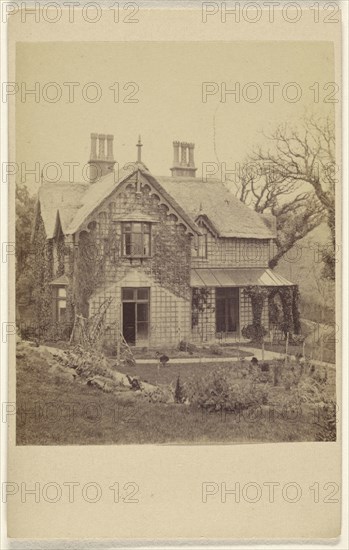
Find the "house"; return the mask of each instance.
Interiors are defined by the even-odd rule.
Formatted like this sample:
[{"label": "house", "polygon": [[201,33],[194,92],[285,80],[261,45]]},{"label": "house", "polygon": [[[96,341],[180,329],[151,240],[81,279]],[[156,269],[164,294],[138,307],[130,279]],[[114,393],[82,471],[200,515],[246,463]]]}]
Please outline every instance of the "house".
[{"label": "house", "polygon": [[[57,325],[66,327],[69,336],[76,315],[93,316],[107,299],[112,298],[106,315],[108,340],[115,341],[121,331],[129,345],[144,346],[176,345],[182,340],[197,342],[232,336],[240,337],[243,329],[253,322],[253,302],[246,288],[267,288],[273,290],[290,289],[291,301],[296,287],[268,267],[273,254],[276,226],[274,217],[260,215],[242,203],[219,181],[204,182],[197,178],[194,157],[194,143],[173,142],[174,158],[170,177],[155,177],[141,159],[142,143],[138,142],[137,160],[118,170],[113,155],[113,135],[91,134],[90,182],[80,183],[42,183],[39,190],[33,235],[37,287],[35,295],[38,322],[43,326]],[[268,331],[270,318],[266,299],[261,315],[261,323]]]}]

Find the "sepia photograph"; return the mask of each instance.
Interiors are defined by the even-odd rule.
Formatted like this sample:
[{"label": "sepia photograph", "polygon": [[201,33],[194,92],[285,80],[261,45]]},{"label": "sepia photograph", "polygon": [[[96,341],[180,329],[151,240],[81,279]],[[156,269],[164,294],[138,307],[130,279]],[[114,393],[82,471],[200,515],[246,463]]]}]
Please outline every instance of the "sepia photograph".
[{"label": "sepia photograph", "polygon": [[4,2],[0,9],[7,50],[1,53],[2,102],[1,271],[1,402],[1,548],[143,548],[278,546],[347,548],[347,422],[347,343],[344,337],[347,325],[347,158],[345,29],[349,6],[343,2],[274,1],[182,2],[63,2]]},{"label": "sepia photograph", "polygon": [[[16,323],[17,445],[58,445],[184,443],[243,443],[247,442],[336,441],[336,357],[335,278],[336,266],[335,185],[339,184],[334,110],[340,94],[334,80],[334,55],[331,43],[274,42],[183,43],[58,43],[17,45],[16,136]],[[119,81],[109,78],[113,70]]]}]

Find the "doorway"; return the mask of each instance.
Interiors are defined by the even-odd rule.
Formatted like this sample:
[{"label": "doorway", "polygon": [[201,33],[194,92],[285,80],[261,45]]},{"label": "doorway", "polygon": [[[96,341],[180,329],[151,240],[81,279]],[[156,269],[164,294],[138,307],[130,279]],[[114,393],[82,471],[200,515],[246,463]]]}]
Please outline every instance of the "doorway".
[{"label": "doorway", "polygon": [[221,333],[233,333],[235,334],[239,332],[239,288],[225,287],[227,288],[216,288],[216,332]]},{"label": "doorway", "polygon": [[138,346],[142,347],[148,345],[149,337],[149,288],[122,288],[122,319],[123,335],[127,343],[132,346]]}]

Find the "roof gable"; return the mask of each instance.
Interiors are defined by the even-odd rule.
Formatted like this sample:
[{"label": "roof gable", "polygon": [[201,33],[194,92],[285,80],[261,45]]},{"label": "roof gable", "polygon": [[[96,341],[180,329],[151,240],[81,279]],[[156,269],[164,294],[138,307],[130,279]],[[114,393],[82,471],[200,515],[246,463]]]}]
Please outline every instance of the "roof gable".
[{"label": "roof gable", "polygon": [[106,200],[116,191],[121,191],[130,179],[136,175],[138,184],[141,185],[145,183],[150,185],[161,198],[170,206],[173,211],[193,233],[201,234],[201,231],[195,222],[181,206],[176,201],[161,185],[154,176],[152,176],[143,163],[130,163],[121,171],[117,180],[114,173],[109,174],[102,178],[98,183],[92,184],[88,190],[82,198],[82,205],[77,211],[65,233],[72,234],[79,230],[82,225],[91,214]]},{"label": "roof gable", "polygon": [[54,237],[58,217],[64,234],[74,234],[97,208],[117,190],[121,190],[130,178],[136,174],[141,184],[148,183],[154,193],[158,194],[161,199],[192,233],[201,234],[200,229],[196,222],[200,220],[204,221],[216,235],[223,237],[238,238],[271,239],[277,235],[272,223],[237,199],[222,182],[216,181],[203,182],[197,178],[159,177],[153,176],[143,163],[130,163],[117,173],[109,173],[94,184],[61,182],[57,183],[43,183],[39,190],[37,212],[41,212],[47,238]]},{"label": "roof gable", "polygon": [[234,196],[222,182],[218,181],[214,181],[204,182],[199,179],[193,178],[161,177],[157,179],[166,190],[190,215],[195,221],[200,216],[205,216],[210,222],[212,227],[216,229],[220,237],[250,238],[257,239],[271,239],[276,237],[275,232],[266,222],[261,215],[251,209]]},{"label": "roof gable", "polygon": [[66,233],[68,226],[81,205],[82,198],[88,186],[86,183],[71,183],[67,182],[49,183],[44,182],[41,186],[38,193],[38,200],[36,216],[40,211],[44,225],[47,238],[53,238],[55,232],[57,220],[57,213],[59,213],[59,217],[61,224],[63,233]]}]

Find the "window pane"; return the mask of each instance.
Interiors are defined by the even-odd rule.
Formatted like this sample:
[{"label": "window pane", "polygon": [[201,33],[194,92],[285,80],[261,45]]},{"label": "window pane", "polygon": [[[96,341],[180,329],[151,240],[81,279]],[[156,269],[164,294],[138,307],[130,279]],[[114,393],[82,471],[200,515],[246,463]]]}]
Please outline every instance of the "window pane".
[{"label": "window pane", "polygon": [[138,300],[148,300],[149,298],[149,289],[145,288],[138,288],[137,291],[137,296]]},{"label": "window pane", "polygon": [[146,233],[150,233],[150,223],[143,223],[143,232]]},{"label": "window pane", "polygon": [[143,255],[145,256],[149,256],[150,254],[150,234],[144,234],[143,239]]},{"label": "window pane", "polygon": [[124,232],[131,232],[131,223],[123,223],[123,228]]},{"label": "window pane", "polygon": [[59,311],[59,322],[65,322],[66,318],[66,309],[60,308]]},{"label": "window pane", "polygon": [[138,223],[133,223],[132,226],[132,232],[135,233],[141,233],[142,231],[142,224],[137,222]]},{"label": "window pane", "polygon": [[142,238],[142,234],[140,233],[132,233],[132,240],[131,255],[134,256],[143,256]]},{"label": "window pane", "polygon": [[207,236],[205,235],[203,235],[198,237],[198,256],[202,258],[205,258],[206,256],[206,240]]},{"label": "window pane", "polygon": [[130,288],[123,288],[122,291],[122,299],[125,300],[134,300],[134,289]]},{"label": "window pane", "polygon": [[131,233],[126,233],[124,236],[124,253],[126,256],[130,256],[132,253],[132,252]]},{"label": "window pane", "polygon": [[148,320],[148,303],[137,303],[137,322],[147,322]]},{"label": "window pane", "polygon": [[141,323],[137,323],[137,344],[140,345],[142,341],[146,341],[148,337],[148,328],[149,326],[147,322],[139,322]]},{"label": "window pane", "polygon": [[60,287],[59,289],[58,287],[58,296],[61,297],[66,297],[66,288],[64,288]]}]

